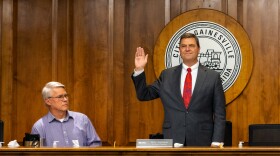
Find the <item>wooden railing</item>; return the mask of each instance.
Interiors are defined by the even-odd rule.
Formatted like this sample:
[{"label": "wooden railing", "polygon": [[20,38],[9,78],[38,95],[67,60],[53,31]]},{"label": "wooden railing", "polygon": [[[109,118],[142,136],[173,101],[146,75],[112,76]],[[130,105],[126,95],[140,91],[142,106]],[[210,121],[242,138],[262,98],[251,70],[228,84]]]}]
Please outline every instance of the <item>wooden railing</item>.
[{"label": "wooden railing", "polygon": [[22,147],[16,148],[12,148],[4,147],[0,148],[0,155],[183,155],[238,155],[242,154],[243,155],[280,155],[280,147],[245,147],[241,148],[235,147],[213,148],[207,147],[196,147],[174,148],[146,148],[124,147],[120,147],[104,146],[102,147],[90,147],[68,148],[51,148],[47,147],[33,148],[26,148]]}]

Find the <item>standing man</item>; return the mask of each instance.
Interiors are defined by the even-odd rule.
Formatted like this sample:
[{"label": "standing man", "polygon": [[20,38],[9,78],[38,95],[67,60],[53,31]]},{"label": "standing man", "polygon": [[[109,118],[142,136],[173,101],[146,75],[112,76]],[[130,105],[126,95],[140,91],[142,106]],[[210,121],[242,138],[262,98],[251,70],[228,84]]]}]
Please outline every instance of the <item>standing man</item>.
[{"label": "standing man", "polygon": [[70,111],[69,112],[68,95],[65,89],[64,85],[58,82],[50,82],[45,85],[42,91],[43,99],[49,111],[45,116],[40,119],[33,125],[31,134],[39,134],[41,138],[44,138],[44,146],[53,146],[55,141],[56,146],[62,147],[73,146],[81,146],[101,146],[102,143],[96,131],[91,122],[87,116],[81,113]]},{"label": "standing man", "polygon": [[159,78],[155,82],[150,85],[146,85],[146,79],[144,69],[147,63],[148,58],[148,54],[145,55],[143,48],[139,47],[136,49],[135,60],[135,68],[132,77],[136,90],[137,98],[141,101],[154,100],[152,99],[161,98],[164,110],[163,134],[165,139],[173,139],[173,142],[183,144],[186,146],[207,146],[218,147],[224,142],[225,125],[226,121],[225,102],[225,97],[219,73],[202,66],[198,61],[198,56],[200,49],[199,39],[193,34],[189,33],[185,33],[180,37],[179,47],[180,55],[183,61],[183,63],[179,65],[162,71]]}]

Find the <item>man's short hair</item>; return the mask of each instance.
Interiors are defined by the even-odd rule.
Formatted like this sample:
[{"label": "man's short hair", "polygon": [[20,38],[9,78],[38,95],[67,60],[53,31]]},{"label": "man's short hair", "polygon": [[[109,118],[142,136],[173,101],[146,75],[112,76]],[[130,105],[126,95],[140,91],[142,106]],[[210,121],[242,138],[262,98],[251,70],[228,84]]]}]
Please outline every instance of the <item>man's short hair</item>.
[{"label": "man's short hair", "polygon": [[182,39],[189,38],[194,38],[196,41],[198,47],[200,48],[200,45],[199,40],[197,36],[191,33],[186,33],[188,32],[184,33],[185,34],[181,35],[179,43],[180,44]]}]

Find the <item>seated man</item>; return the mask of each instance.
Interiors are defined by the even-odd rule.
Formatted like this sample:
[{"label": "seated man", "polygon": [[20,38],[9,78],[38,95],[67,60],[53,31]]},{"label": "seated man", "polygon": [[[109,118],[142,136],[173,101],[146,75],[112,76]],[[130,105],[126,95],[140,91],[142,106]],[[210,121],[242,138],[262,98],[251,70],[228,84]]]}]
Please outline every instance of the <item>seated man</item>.
[{"label": "seated man", "polygon": [[39,134],[44,140],[43,146],[53,146],[53,143],[56,142],[56,146],[63,147],[68,146],[74,146],[73,142],[78,142],[80,146],[101,146],[102,143],[96,131],[91,122],[87,116],[81,113],[70,111],[68,110],[69,106],[68,101],[68,95],[65,89],[64,85],[58,82],[48,82],[42,90],[42,94],[44,102],[47,107],[49,112],[35,123],[32,128],[32,134]]}]

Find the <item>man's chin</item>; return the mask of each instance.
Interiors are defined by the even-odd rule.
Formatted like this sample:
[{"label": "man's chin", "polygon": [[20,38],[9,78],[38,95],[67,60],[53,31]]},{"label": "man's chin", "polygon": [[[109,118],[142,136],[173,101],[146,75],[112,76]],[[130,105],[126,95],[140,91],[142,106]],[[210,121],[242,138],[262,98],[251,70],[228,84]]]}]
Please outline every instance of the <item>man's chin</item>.
[{"label": "man's chin", "polygon": [[70,108],[68,106],[64,106],[62,109],[64,111],[66,111]]}]

